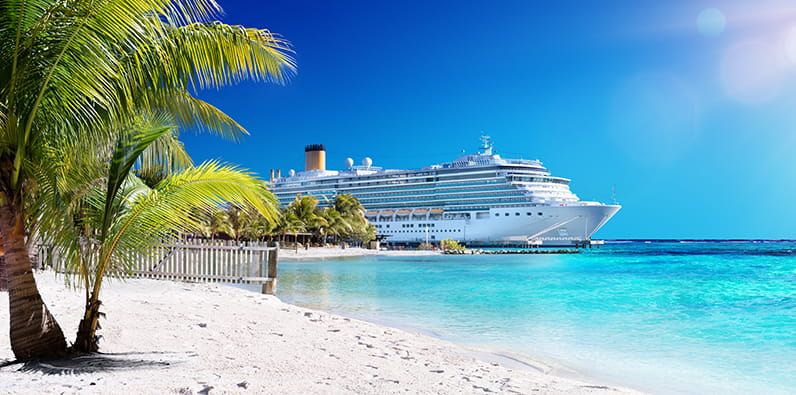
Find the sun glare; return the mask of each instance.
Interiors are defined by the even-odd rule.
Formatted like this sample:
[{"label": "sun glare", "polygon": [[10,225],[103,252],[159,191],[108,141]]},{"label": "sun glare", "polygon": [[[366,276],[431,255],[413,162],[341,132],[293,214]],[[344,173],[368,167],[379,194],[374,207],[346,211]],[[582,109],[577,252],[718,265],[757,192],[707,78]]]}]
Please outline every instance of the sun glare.
[{"label": "sun glare", "polygon": [[720,76],[723,87],[727,95],[739,101],[751,103],[763,102],[773,98],[779,91],[785,76],[785,65],[781,53],[778,49],[763,40],[746,40],[732,46],[725,52],[720,65]]},{"label": "sun glare", "polygon": [[720,35],[725,30],[726,24],[726,17],[721,11],[715,8],[707,8],[700,12],[697,18],[697,28],[702,35],[714,37]]},{"label": "sun glare", "polygon": [[792,26],[787,32],[784,39],[783,47],[787,60],[793,64],[796,64],[796,26]]}]

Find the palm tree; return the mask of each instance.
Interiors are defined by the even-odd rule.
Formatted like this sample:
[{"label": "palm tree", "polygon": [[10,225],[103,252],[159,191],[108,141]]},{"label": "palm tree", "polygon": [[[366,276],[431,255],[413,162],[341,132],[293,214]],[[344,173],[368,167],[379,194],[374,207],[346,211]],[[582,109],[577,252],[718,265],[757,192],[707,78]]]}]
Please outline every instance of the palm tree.
[{"label": "palm tree", "polygon": [[[46,169],[38,174],[44,175],[61,174],[73,185],[98,185],[98,180],[102,187],[89,189],[88,193],[77,196],[60,192],[59,180],[51,176],[38,179],[39,185],[53,192],[47,196],[54,200],[72,195],[72,200],[52,201],[42,207],[42,214],[49,219],[60,218],[48,222],[45,236],[52,245],[66,252],[65,273],[73,273],[85,289],[86,307],[73,347],[75,352],[93,352],[98,350],[98,339],[96,333],[100,316],[100,293],[105,275],[123,275],[142,254],[152,253],[154,247],[177,241],[181,232],[194,232],[200,225],[200,216],[195,208],[208,209],[226,202],[255,207],[264,217],[273,219],[277,215],[276,200],[262,181],[233,167],[210,162],[168,175],[152,188],[130,171],[142,151],[171,128],[155,127],[129,135],[121,135],[102,177],[90,175],[83,169]],[[64,207],[76,207],[77,211],[63,210]]]},{"label": "palm tree", "polygon": [[297,217],[295,213],[287,211],[285,211],[282,216],[282,220],[280,224],[281,233],[284,237],[285,234],[293,234],[295,243],[294,244],[295,251],[298,252],[298,233],[306,231],[306,228],[304,224],[301,219]]},{"label": "palm tree", "polygon": [[[190,96],[188,88],[217,87],[246,78],[280,82],[295,69],[285,41],[267,31],[230,26],[211,21],[221,8],[212,0],[76,0],[67,2],[51,0],[6,0],[0,3],[0,161],[0,230],[8,275],[11,346],[16,357],[22,359],[58,354],[67,348],[62,331],[44,304],[37,289],[25,243],[26,234],[34,231],[29,224],[40,223],[30,215],[34,201],[39,194],[46,195],[36,183],[35,171],[49,168],[47,161],[54,158],[46,151],[56,146],[50,142],[80,142],[90,147],[93,142],[116,142],[117,133],[143,112],[150,114],[166,113],[180,126],[210,131],[234,137],[246,132],[238,124],[215,108]],[[146,177],[152,185],[159,182],[151,174]]]},{"label": "palm tree", "polygon": [[269,219],[250,207],[246,207],[243,209],[246,214],[242,216],[243,220],[241,226],[240,234],[244,239],[252,241],[262,241],[273,234],[278,225],[279,218],[274,219],[274,218]]},{"label": "palm tree", "polygon": [[238,243],[243,236],[244,229],[251,220],[249,211],[237,205],[232,204],[228,204],[224,210],[226,214],[228,229],[228,236],[235,240]]},{"label": "palm tree", "polygon": [[365,242],[375,239],[376,229],[364,216],[365,212],[364,208],[359,201],[350,194],[341,194],[336,196],[332,207],[339,212],[347,225],[348,230],[344,235],[363,242]]},{"label": "palm tree", "polygon": [[227,215],[225,211],[218,207],[214,207],[209,209],[198,209],[197,215],[199,219],[199,227],[196,232],[203,237],[214,240],[220,232],[226,232],[228,226]]},{"label": "palm tree", "polygon": [[340,194],[336,195],[333,203],[333,207],[344,216],[352,217],[363,216],[364,214],[364,208],[358,200],[350,194]]},{"label": "palm tree", "polygon": [[327,207],[322,213],[326,223],[322,230],[322,238],[325,245],[327,235],[333,236],[333,239],[350,233],[352,230],[350,222],[336,209],[333,207]]},{"label": "palm tree", "polygon": [[317,207],[318,203],[317,199],[309,195],[299,196],[286,208],[284,216],[285,218],[285,226],[290,228],[294,234],[297,250],[298,244],[297,233],[302,231],[315,232],[319,231],[322,227],[326,225],[326,221],[321,214],[321,210]]}]

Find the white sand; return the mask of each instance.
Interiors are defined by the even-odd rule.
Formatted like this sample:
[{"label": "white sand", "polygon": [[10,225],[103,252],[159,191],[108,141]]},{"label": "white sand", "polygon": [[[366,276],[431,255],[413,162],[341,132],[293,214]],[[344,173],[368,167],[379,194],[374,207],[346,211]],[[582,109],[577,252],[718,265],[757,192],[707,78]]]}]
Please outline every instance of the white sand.
[{"label": "white sand", "polygon": [[413,250],[414,249],[398,250],[391,250],[385,251],[351,247],[343,249],[339,247],[311,247],[307,249],[300,247],[297,252],[292,248],[281,248],[279,254],[280,259],[294,260],[299,259],[321,259],[343,257],[366,256],[374,255],[391,256],[409,256],[440,255],[441,251]]},{"label": "white sand", "polygon": [[[326,394],[349,393],[379,394],[390,393],[444,393],[448,394],[497,392],[506,393],[634,393],[629,390],[588,384],[522,369],[513,369],[474,359],[469,353],[453,344],[422,335],[285,304],[275,298],[225,286],[148,280],[132,280],[125,282],[114,281],[103,291],[104,310],[108,318],[102,322],[101,355],[30,365],[17,364],[0,368],[0,393],[207,393],[225,393]],[[41,273],[37,275],[43,297],[71,340],[81,314],[82,294],[67,289],[50,273]],[[13,359],[8,338],[7,293],[0,294],[0,359]]]}]

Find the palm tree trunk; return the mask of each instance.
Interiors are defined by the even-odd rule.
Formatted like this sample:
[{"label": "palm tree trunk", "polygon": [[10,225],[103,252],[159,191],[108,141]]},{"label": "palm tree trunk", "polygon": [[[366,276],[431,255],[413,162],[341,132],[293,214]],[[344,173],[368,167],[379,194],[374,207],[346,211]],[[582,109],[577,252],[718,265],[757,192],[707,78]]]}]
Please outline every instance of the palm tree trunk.
[{"label": "palm tree trunk", "polygon": [[5,253],[2,247],[2,243],[0,243],[0,292],[6,291],[8,290],[7,275],[7,269],[5,259]]},{"label": "palm tree trunk", "polygon": [[8,201],[0,207],[0,235],[5,253],[9,292],[10,338],[12,349],[16,358],[21,360],[35,358],[62,355],[66,352],[66,342],[60,327],[48,310],[39,293],[33,274],[28,250],[25,244],[24,217],[15,204]]},{"label": "palm tree trunk", "polygon": [[102,314],[99,310],[101,304],[96,293],[92,293],[86,304],[86,308],[84,313],[84,317],[80,322],[75,342],[72,347],[72,350],[79,353],[90,353],[98,351],[98,338],[95,331],[99,328],[99,319]]}]

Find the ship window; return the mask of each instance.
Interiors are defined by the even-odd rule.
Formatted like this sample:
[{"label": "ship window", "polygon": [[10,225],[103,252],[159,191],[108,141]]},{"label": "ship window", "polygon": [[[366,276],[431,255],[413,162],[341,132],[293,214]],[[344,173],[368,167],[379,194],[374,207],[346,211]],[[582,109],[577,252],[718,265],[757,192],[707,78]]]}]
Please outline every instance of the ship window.
[{"label": "ship window", "polygon": [[506,214],[505,212],[505,216],[509,216],[509,215],[508,211]]},{"label": "ship window", "polygon": [[541,216],[544,214],[542,212],[538,212],[538,215]]},{"label": "ship window", "polygon": [[521,214],[519,212],[515,212],[515,216],[519,216]]},{"label": "ship window", "polygon": [[498,217],[499,215],[499,213],[496,213],[495,216]]},{"label": "ship window", "polygon": [[525,213],[529,216],[530,216],[533,214],[530,212]]}]

